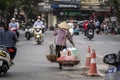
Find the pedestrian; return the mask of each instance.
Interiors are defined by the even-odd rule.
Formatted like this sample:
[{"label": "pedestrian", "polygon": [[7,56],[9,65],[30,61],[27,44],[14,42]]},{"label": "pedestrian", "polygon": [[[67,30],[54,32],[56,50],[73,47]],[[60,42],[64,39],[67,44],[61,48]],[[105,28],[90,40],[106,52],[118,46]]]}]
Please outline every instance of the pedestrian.
[{"label": "pedestrian", "polygon": [[[55,39],[56,51],[56,53],[59,58],[60,56],[60,51],[68,47],[67,46],[66,40],[68,39],[73,46],[75,46],[75,44],[74,44],[72,36],[69,31],[69,25],[65,22],[60,22],[62,23],[58,24],[58,28],[56,29],[55,29],[54,33],[56,41]],[[60,63],[59,65],[59,69],[62,69],[62,65]]]},{"label": "pedestrian", "polygon": [[74,20],[71,18],[68,23],[69,27],[70,27],[69,30],[69,31],[71,34],[72,36],[74,33],[74,29],[75,27],[73,23],[74,23]]},{"label": "pedestrian", "polygon": [[16,55],[17,49],[15,46],[16,40],[17,40],[15,35],[14,32],[13,32],[9,30],[7,24],[6,27],[4,23],[3,28],[3,30],[0,30],[0,45],[4,45],[7,49],[8,51],[8,49],[12,49],[15,51],[11,53],[12,52],[9,52],[10,58],[10,63],[13,64],[14,64],[13,60]]}]

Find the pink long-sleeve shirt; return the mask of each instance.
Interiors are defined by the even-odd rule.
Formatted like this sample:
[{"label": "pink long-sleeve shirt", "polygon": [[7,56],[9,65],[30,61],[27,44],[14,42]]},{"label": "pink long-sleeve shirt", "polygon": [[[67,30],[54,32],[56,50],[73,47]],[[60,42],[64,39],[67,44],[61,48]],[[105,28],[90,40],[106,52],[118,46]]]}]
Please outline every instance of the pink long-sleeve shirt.
[{"label": "pink long-sleeve shirt", "polygon": [[73,42],[73,41],[72,37],[68,31],[66,30],[57,28],[54,33],[55,37],[55,44],[58,45],[66,46],[67,45],[66,42],[66,38],[68,38],[68,39],[72,44]]}]

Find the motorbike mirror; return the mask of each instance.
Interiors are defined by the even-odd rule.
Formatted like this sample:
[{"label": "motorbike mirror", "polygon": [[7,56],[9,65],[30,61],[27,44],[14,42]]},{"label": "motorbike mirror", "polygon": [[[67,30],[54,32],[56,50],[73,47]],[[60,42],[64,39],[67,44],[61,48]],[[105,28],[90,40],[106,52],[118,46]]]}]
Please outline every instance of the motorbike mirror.
[{"label": "motorbike mirror", "polygon": [[117,57],[115,53],[113,53],[111,54],[104,55],[106,56],[103,58],[103,62],[110,65],[115,65],[116,63],[116,59]]}]

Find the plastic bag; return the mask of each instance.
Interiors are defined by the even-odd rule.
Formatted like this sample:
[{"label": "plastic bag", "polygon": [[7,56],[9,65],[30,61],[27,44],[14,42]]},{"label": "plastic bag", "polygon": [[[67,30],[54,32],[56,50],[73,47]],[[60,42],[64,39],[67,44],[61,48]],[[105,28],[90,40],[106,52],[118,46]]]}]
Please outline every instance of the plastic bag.
[{"label": "plastic bag", "polygon": [[[61,56],[63,60],[71,60],[71,61],[75,60],[79,60],[78,56],[79,58],[78,54],[79,55],[77,48],[73,47],[70,48],[70,47],[66,49],[63,49],[63,51],[60,51]],[[64,57],[64,58],[63,59],[63,57]]]}]

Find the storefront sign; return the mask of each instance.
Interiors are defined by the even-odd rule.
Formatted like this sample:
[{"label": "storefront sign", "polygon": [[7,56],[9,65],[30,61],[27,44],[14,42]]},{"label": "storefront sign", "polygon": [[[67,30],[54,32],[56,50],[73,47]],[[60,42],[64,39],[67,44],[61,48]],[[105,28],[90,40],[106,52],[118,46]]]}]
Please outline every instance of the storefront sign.
[{"label": "storefront sign", "polygon": [[60,8],[80,8],[80,6],[72,4],[52,4],[51,7],[55,9]]},{"label": "storefront sign", "polygon": [[66,4],[59,4],[59,8],[77,8],[77,5],[76,5],[68,4],[70,5]]}]

